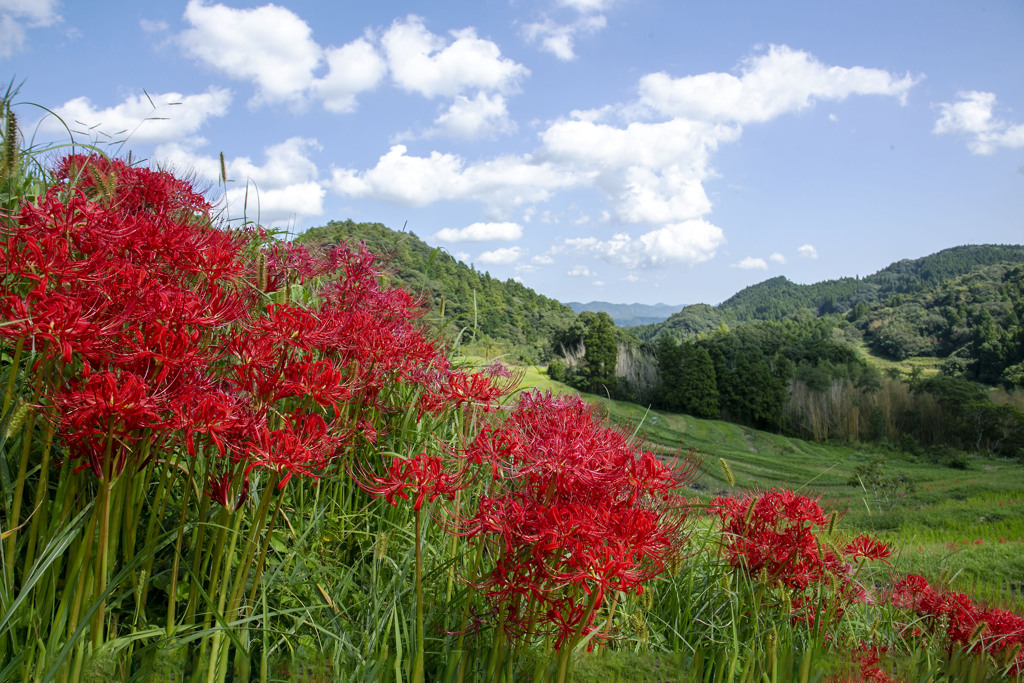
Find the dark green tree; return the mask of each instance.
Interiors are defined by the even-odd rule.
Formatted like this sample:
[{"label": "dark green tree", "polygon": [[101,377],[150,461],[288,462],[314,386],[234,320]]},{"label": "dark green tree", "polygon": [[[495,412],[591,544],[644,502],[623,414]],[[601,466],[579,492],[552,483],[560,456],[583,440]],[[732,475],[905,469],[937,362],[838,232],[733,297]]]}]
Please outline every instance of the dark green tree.
[{"label": "dark green tree", "polygon": [[579,317],[585,328],[583,339],[585,349],[582,373],[584,390],[594,393],[614,393],[616,388],[616,369],[618,350],[615,333],[615,326],[611,317],[606,313],[582,312]]},{"label": "dark green tree", "polygon": [[720,408],[719,403],[719,395],[714,366],[710,355],[707,349],[686,342],[681,347],[682,364],[679,382],[679,392],[683,412],[702,418],[713,418],[718,416]]}]

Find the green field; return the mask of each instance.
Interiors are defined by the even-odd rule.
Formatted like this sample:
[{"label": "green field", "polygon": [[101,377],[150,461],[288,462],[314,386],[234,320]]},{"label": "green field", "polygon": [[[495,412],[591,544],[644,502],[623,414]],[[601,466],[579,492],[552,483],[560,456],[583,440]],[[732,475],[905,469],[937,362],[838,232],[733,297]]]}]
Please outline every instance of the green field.
[{"label": "green field", "polygon": [[[839,523],[853,530],[870,532],[894,547],[893,569],[901,574],[914,573],[1003,607],[1024,607],[1024,465],[1018,462],[981,457],[963,453],[948,453],[937,461],[870,445],[820,444],[761,431],[731,423],[666,413],[590,395],[587,399],[602,407],[612,422],[644,439],[650,447],[668,455],[695,447],[705,462],[706,472],[695,487],[694,495],[705,501],[716,495],[730,495],[744,491],[788,488],[821,498],[824,508],[840,512]],[[557,392],[573,392],[571,388],[549,379],[539,368],[527,368],[522,386]],[[735,479],[735,486],[729,486],[719,460],[725,460]]]}]

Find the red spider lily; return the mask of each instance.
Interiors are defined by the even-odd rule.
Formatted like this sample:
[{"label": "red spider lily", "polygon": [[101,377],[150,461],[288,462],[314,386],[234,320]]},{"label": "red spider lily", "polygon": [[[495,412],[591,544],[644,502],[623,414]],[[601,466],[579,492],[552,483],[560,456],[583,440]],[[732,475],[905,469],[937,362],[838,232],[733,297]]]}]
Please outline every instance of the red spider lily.
[{"label": "red spider lily", "polygon": [[725,553],[734,567],[741,568],[752,576],[765,575],[769,583],[775,583],[802,590],[823,577],[825,571],[823,554],[819,550],[813,527],[825,525],[825,515],[816,501],[787,491],[772,490],[752,499],[715,498],[711,501],[709,512],[720,517],[726,534]]},{"label": "red spider lily", "polygon": [[922,576],[908,575],[895,583],[892,592],[891,601],[895,606],[914,612],[916,617],[923,618],[917,622],[927,633],[943,635],[951,652],[956,648],[1001,655],[1012,653],[1012,659],[1008,664],[1010,672],[1016,675],[1024,673],[1024,617],[1005,610],[978,607],[965,594],[933,588]]},{"label": "red spider lily", "polygon": [[204,493],[216,503],[229,510],[239,510],[248,497],[249,481],[244,472],[241,476],[241,489],[236,497],[232,490],[237,475],[230,470],[222,472],[210,474],[207,486]]},{"label": "red spider lily", "polygon": [[248,451],[245,458],[248,463],[246,473],[256,468],[269,469],[282,475],[278,485],[279,489],[283,488],[293,475],[307,476],[315,479],[322,475],[328,464],[337,456],[344,437],[329,433],[327,424],[319,415],[298,413],[287,417],[284,428],[271,431],[265,427],[260,428],[248,444]]},{"label": "red spider lily", "polygon": [[881,660],[881,655],[887,652],[887,648],[875,645],[869,645],[862,641],[860,645],[853,653],[853,658],[859,667],[860,682],[869,683],[897,683],[898,679],[894,678],[878,665]]},{"label": "red spider lily", "polygon": [[381,476],[367,473],[356,477],[357,483],[365,490],[375,496],[383,496],[388,503],[393,506],[397,504],[396,497],[409,501],[409,490],[417,495],[412,506],[415,511],[421,510],[424,501],[432,502],[441,495],[452,500],[456,492],[466,487],[468,483],[463,473],[451,473],[447,471],[445,461],[440,457],[422,453],[409,459],[397,457],[393,458],[385,475]]},{"label": "red spider lily", "polygon": [[[479,583],[504,619],[503,629],[510,634],[546,633],[556,637],[557,648],[564,647],[569,637],[587,630],[609,591],[639,593],[644,583],[658,576],[678,548],[680,521],[667,515],[661,505],[679,482],[680,475],[637,448],[621,433],[601,426],[581,398],[526,393],[502,425],[485,427],[464,454],[468,462],[490,469],[495,494],[481,497],[476,514],[465,522],[465,535],[494,539],[495,568]],[[523,614],[525,603],[530,605],[531,615]]]},{"label": "red spider lily", "polygon": [[891,551],[887,545],[865,534],[857,537],[845,547],[844,553],[851,558],[862,558],[870,560],[880,560],[888,563],[887,558],[891,555]]},{"label": "red spider lily", "polygon": [[352,396],[351,388],[344,382],[344,373],[329,360],[320,360],[311,362],[302,361],[285,366],[277,398],[283,398],[289,396],[305,396],[322,406],[332,406]]}]

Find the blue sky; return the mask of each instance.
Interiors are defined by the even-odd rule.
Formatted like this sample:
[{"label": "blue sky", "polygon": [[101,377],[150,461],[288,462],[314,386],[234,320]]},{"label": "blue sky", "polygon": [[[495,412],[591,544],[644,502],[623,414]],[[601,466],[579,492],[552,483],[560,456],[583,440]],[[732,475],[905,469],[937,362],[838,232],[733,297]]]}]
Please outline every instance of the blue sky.
[{"label": "blue sky", "polygon": [[560,301],[718,303],[744,287],[780,274],[803,283],[874,272],[890,263],[965,243],[1024,243],[1024,1],[812,2],[637,0],[476,0],[463,2],[175,1],[148,3],[117,1],[0,0],[0,56],[9,78],[22,84],[17,111],[24,133],[38,143],[68,140],[67,130],[35,104],[53,110],[74,132],[74,139],[193,174],[214,188],[222,152],[231,181],[226,197],[217,197],[230,220],[245,216],[297,232],[337,219],[379,222],[409,231],[500,279],[513,278]]}]

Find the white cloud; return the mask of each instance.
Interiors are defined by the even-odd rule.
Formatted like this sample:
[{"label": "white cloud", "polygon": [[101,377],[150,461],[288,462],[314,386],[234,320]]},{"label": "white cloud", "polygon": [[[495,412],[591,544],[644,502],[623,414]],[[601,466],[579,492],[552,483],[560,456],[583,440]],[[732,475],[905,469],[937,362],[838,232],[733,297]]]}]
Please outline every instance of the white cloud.
[{"label": "white cloud", "polygon": [[508,247],[485,252],[480,254],[477,258],[478,262],[491,265],[508,265],[516,262],[524,253],[520,247]]},{"label": "white cloud", "polygon": [[458,94],[447,111],[436,119],[434,128],[427,132],[426,137],[442,136],[473,140],[511,133],[516,130],[516,123],[510,118],[504,96],[496,93],[491,96],[479,91],[473,99]]},{"label": "white cloud", "polygon": [[563,170],[550,163],[537,163],[522,157],[503,157],[467,166],[459,156],[434,151],[427,157],[409,156],[405,145],[394,145],[378,162],[374,168],[361,172],[351,169],[335,169],[329,186],[341,196],[367,197],[409,206],[423,206],[441,200],[474,200],[503,210],[547,200],[558,189],[575,186],[583,182],[583,174],[570,169]]},{"label": "white cloud", "polygon": [[356,107],[356,96],[362,92],[374,89],[384,77],[387,71],[386,63],[371,43],[362,37],[339,48],[331,48],[325,51],[325,56],[328,66],[327,76],[312,82],[311,86],[323,102],[325,109],[332,112],[341,113],[354,111]]},{"label": "white cloud", "polygon": [[718,72],[674,78],[663,72],[644,76],[640,82],[640,102],[660,115],[684,117],[697,120],[746,123],[767,121],[785,113],[801,110],[818,100],[842,100],[852,95],[888,95],[904,101],[908,91],[919,79],[909,75],[897,76],[884,70],[857,66],[848,68],[824,65],[810,54],[784,46],[771,45],[766,53],[749,58],[741,64],[741,76]]},{"label": "white cloud", "polygon": [[599,280],[598,280],[591,282],[592,286],[602,287],[604,286],[604,282]]},{"label": "white cloud", "polygon": [[[74,98],[53,110],[74,132],[84,132],[100,141],[121,140],[128,136],[135,144],[155,144],[176,140],[193,135],[201,129],[208,119],[226,115],[231,101],[231,92],[225,89],[211,88],[204,93],[189,95],[173,92],[168,93],[131,96],[114,107],[99,109],[86,97]],[[49,116],[40,123],[41,130],[58,135],[65,133],[64,125],[54,117]]]},{"label": "white cloud", "polygon": [[582,13],[590,13],[608,11],[615,2],[615,0],[556,0],[559,6],[570,8]]},{"label": "white cloud", "polygon": [[451,254],[457,260],[465,263],[469,263],[471,257],[468,252],[459,251]]},{"label": "white cloud", "polygon": [[668,266],[678,264],[693,264],[706,261],[714,257],[716,250],[725,240],[721,229],[703,220],[699,219],[680,223],[674,223],[646,233],[634,240],[628,233],[620,232],[608,240],[599,240],[593,237],[569,239],[565,240],[566,247],[596,256],[614,265],[620,265],[632,269]]},{"label": "white cloud", "polygon": [[523,229],[520,225],[510,222],[484,223],[478,222],[461,229],[446,228],[436,232],[433,239],[449,242],[472,242],[496,240],[513,241],[522,237]]},{"label": "white cloud", "polygon": [[416,92],[426,97],[446,96],[451,97],[470,89],[507,93],[516,91],[520,80],[529,75],[528,69],[510,59],[501,57],[500,49],[494,42],[478,38],[473,28],[451,31],[452,43],[430,32],[418,16],[410,15],[403,20],[395,21],[382,37],[382,43],[394,81],[400,87],[410,92]]},{"label": "white cloud", "polygon": [[798,248],[797,252],[800,257],[814,259],[818,259],[818,253],[815,247],[809,244],[805,244]]},{"label": "white cloud", "polygon": [[631,283],[635,283],[640,281],[640,277],[633,272],[629,272],[626,276],[622,278],[623,281]]},{"label": "white cloud", "polygon": [[788,261],[785,256],[778,252],[773,252],[769,257],[769,261],[773,263],[780,264],[784,264]]},{"label": "white cloud", "polygon": [[235,9],[219,4],[210,5],[204,0],[189,0],[183,17],[192,26],[179,36],[180,45],[192,56],[233,78],[252,81],[258,86],[254,104],[265,102],[295,102],[295,98],[301,98],[313,81],[313,73],[321,61],[322,50],[313,39],[311,27],[296,14],[285,8],[271,4],[252,9]]},{"label": "white cloud", "polygon": [[530,43],[539,43],[542,50],[550,53],[562,61],[570,61],[576,58],[574,47],[576,35],[591,35],[605,28],[607,23],[603,15],[598,14],[593,16],[584,16],[568,24],[560,24],[546,17],[542,22],[526,24],[523,29],[523,37]]},{"label": "white cloud", "polygon": [[740,130],[730,126],[678,119],[657,123],[633,122],[624,129],[587,120],[558,121],[541,134],[543,146],[538,156],[581,171],[585,170],[596,175],[596,183],[605,193],[616,209],[616,218],[625,223],[665,224],[698,218],[712,209],[702,183],[711,175],[709,160],[711,152],[721,143],[737,138]]},{"label": "white cloud", "polygon": [[575,277],[595,277],[598,275],[585,266],[581,265],[574,265],[567,273],[567,275]]},{"label": "white cloud", "polygon": [[941,115],[933,129],[934,134],[956,134],[968,137],[968,147],[973,154],[985,155],[993,153],[999,147],[1013,148],[1024,147],[1024,124],[1015,124],[993,117],[997,101],[993,93],[978,91],[958,92],[959,101],[955,103],[943,103],[939,105]]},{"label": "white cloud", "polygon": [[61,18],[57,11],[58,0],[0,0],[0,58],[8,57],[23,49],[26,37],[26,28],[34,28],[47,27],[59,22]]},{"label": "white cloud", "polygon": [[[259,166],[248,157],[240,157],[226,161],[226,170],[231,186],[226,193],[229,217],[236,218],[244,212],[247,217],[267,225],[284,222],[298,216],[318,216],[323,214],[323,199],[325,191],[318,179],[318,168],[308,155],[320,147],[314,139],[294,137],[264,149],[265,163]],[[192,172],[211,182],[216,182],[220,174],[220,158],[198,154],[195,144],[170,143],[156,148],[153,156],[156,161],[187,172]]]},{"label": "white cloud", "polygon": [[767,262],[764,259],[751,257],[747,257],[739,262],[731,265],[730,267],[746,270],[758,269],[763,270],[767,270],[768,266]]},{"label": "white cloud", "polygon": [[532,262],[538,265],[551,265],[554,263],[554,259],[550,255],[544,254],[540,254],[532,257]]}]

